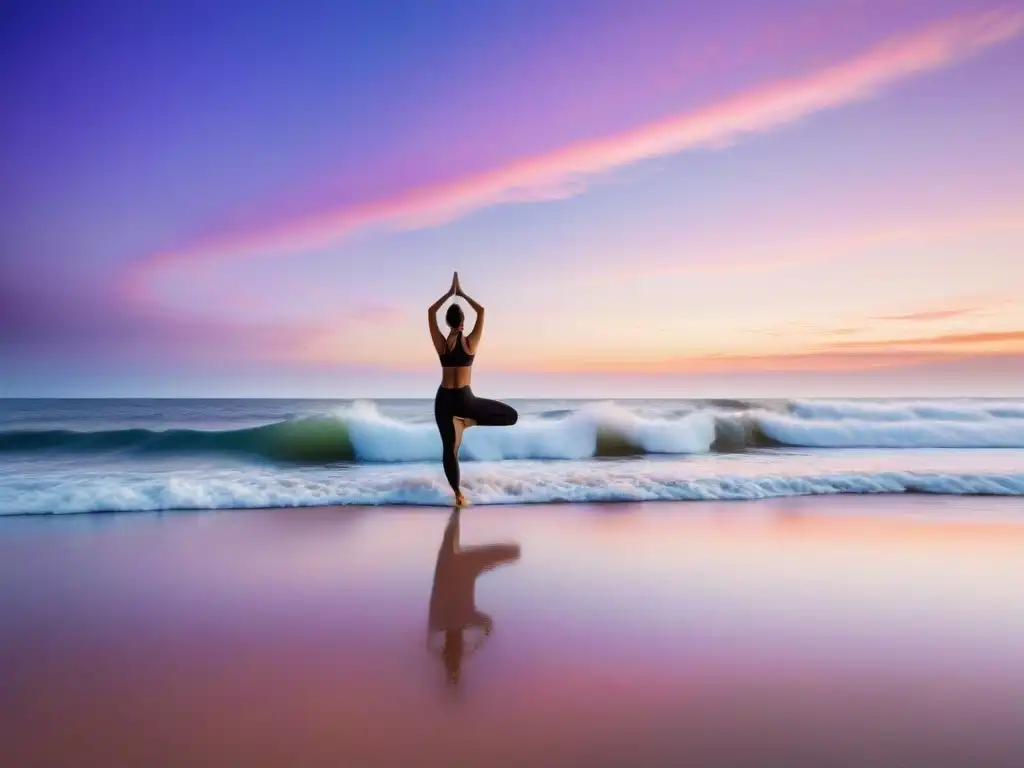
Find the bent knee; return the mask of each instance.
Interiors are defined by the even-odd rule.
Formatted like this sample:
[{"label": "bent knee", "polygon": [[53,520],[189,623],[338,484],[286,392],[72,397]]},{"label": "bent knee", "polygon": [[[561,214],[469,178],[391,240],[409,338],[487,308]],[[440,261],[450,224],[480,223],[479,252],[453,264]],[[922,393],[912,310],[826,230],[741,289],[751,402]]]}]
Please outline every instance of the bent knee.
[{"label": "bent knee", "polygon": [[508,416],[508,426],[515,425],[517,422],[519,417],[518,412],[514,409],[510,408]]}]

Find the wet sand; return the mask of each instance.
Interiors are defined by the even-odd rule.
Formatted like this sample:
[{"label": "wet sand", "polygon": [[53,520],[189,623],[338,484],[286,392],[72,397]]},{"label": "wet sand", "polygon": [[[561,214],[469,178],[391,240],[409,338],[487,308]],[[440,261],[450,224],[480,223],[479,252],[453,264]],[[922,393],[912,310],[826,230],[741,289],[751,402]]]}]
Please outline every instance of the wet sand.
[{"label": "wet sand", "polygon": [[455,519],[444,509],[338,509],[0,518],[0,766],[162,765],[450,765],[1007,766],[1024,766],[1024,503],[1018,500],[909,497],[846,498],[727,503],[471,508]]}]

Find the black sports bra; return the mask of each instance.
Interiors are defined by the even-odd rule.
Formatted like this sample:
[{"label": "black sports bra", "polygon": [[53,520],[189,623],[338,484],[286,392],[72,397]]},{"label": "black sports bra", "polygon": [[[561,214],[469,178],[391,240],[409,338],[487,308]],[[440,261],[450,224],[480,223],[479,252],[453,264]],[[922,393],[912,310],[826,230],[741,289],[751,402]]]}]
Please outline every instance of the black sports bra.
[{"label": "black sports bra", "polygon": [[467,352],[463,344],[461,331],[457,336],[453,347],[439,355],[440,362],[443,367],[467,367],[472,366],[475,355]]}]

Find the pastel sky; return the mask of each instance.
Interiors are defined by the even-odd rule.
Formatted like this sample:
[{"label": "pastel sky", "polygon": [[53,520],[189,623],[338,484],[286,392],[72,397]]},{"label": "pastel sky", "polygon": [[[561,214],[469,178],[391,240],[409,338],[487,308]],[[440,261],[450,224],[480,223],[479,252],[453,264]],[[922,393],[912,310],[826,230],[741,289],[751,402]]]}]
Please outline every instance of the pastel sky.
[{"label": "pastel sky", "polygon": [[224,3],[7,0],[0,13],[0,396],[247,396],[430,397],[440,377],[424,314],[458,269],[466,290],[489,308],[473,386],[493,396],[704,396],[1024,394],[1024,0],[720,0],[715,3],[662,0],[392,0]]}]

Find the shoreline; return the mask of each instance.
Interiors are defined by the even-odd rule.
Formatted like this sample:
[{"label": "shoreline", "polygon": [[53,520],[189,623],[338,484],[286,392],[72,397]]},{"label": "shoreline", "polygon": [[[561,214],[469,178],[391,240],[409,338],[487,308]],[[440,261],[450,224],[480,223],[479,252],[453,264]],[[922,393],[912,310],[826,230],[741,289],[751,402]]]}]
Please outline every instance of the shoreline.
[{"label": "shoreline", "polygon": [[[899,492],[866,493],[861,491],[795,494],[743,499],[690,499],[538,501],[492,502],[473,503],[462,511],[469,515],[474,510],[526,510],[548,507],[564,510],[594,508],[601,509],[623,507],[650,509],[681,506],[702,508],[723,506],[759,512],[768,507],[813,501],[840,506],[844,502],[855,506],[866,505],[870,499],[880,504],[900,500],[907,505],[928,505],[930,501],[954,502],[959,499],[967,506],[973,501],[991,501],[998,506],[1016,506],[1024,514],[1024,496],[1008,493],[975,492],[953,493],[907,490]],[[150,515],[220,512],[224,513],[353,510],[452,511],[455,503],[389,502],[380,504],[352,503],[332,503],[286,506],[279,505],[224,507],[191,507],[127,510],[120,509],[48,512],[0,512],[0,521],[7,519]]]}]

